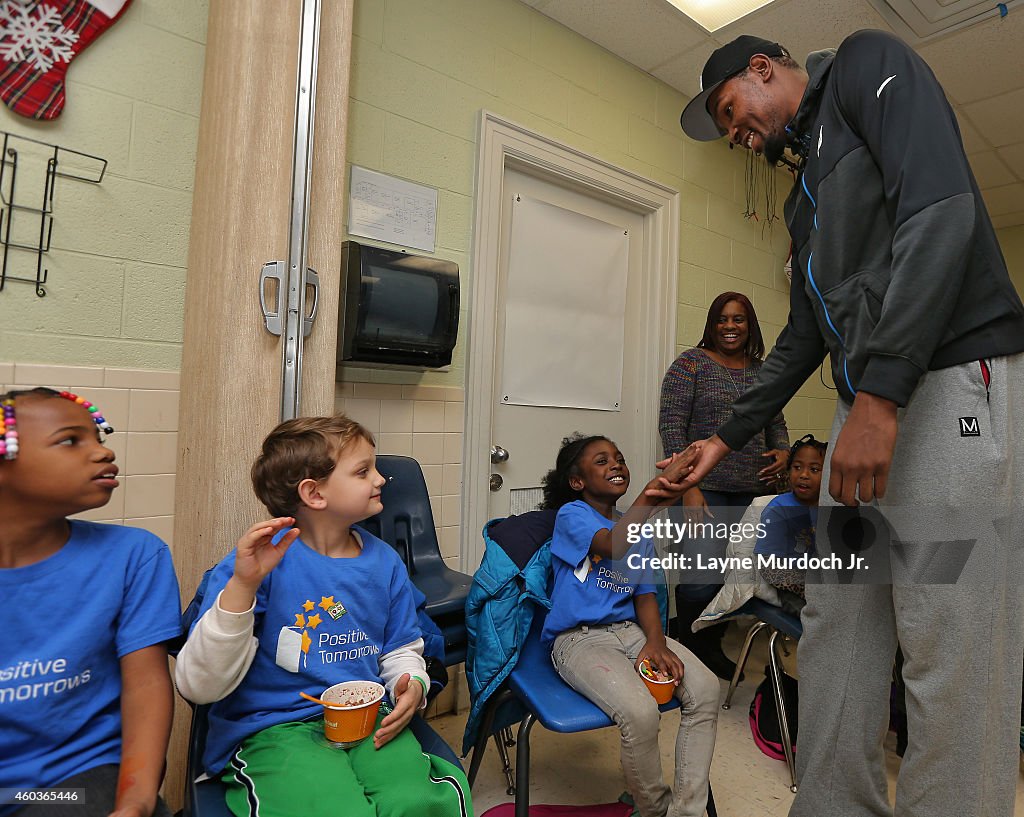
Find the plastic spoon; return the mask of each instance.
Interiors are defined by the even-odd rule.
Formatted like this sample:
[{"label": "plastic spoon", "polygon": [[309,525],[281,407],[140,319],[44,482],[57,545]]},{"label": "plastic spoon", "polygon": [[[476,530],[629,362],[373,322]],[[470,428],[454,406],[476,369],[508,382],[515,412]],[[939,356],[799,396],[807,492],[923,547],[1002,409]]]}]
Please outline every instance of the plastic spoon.
[{"label": "plastic spoon", "polygon": [[310,701],[324,706],[337,708],[340,704],[327,702],[320,699],[316,697],[310,695],[300,690],[299,694],[301,697]]}]

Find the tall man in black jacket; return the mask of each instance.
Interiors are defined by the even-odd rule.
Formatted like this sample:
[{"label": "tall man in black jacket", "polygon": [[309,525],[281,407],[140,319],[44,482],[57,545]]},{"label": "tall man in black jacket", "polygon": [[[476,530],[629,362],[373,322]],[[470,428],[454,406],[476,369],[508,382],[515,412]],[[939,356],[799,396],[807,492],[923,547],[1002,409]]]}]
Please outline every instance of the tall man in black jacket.
[{"label": "tall man in black jacket", "polygon": [[[811,54],[805,72],[778,44],[745,35],[713,52],[702,73],[702,89],[680,118],[685,133],[702,142],[723,136],[776,162],[789,147],[801,166],[784,211],[794,245],[790,318],[752,387],[734,404],[734,417],[703,445],[701,458],[687,481],[693,484],[779,412],[828,353],[839,397],[823,484],[829,487],[818,522],[819,556],[861,547],[862,569],[809,575],[800,652],[799,790],[790,817],[861,817],[890,815],[882,743],[887,727],[889,680],[897,639],[904,651],[910,740],[897,785],[895,813],[899,817],[1013,817],[1016,774],[1016,721],[1024,646],[1024,553],[1021,506],[1024,496],[1024,307],[1012,286],[990,221],[965,156],[954,114],[930,68],[906,44],[883,32],[863,31],[848,37],[837,50]],[[879,512],[860,540],[846,510],[862,503]]]}]

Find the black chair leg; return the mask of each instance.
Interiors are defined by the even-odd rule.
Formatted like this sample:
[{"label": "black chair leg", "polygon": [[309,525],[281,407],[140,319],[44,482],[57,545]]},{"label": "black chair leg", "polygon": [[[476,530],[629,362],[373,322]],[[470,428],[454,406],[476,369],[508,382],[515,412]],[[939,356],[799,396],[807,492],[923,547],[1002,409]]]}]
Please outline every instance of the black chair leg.
[{"label": "black chair leg", "polygon": [[515,817],[529,817],[529,803],[530,799],[529,786],[529,767],[530,757],[529,740],[530,732],[536,720],[533,714],[529,713],[521,722],[517,735],[516,784],[515,807]]},{"label": "black chair leg", "polygon": [[795,794],[798,790],[796,779],[795,763],[788,723],[788,715],[786,711],[782,687],[782,668],[781,661],[778,655],[778,641],[781,633],[773,628],[769,628],[771,632],[769,643],[769,654],[772,686],[776,703],[780,733],[791,780],[790,790]]},{"label": "black chair leg", "polygon": [[502,765],[502,770],[505,776],[507,785],[506,790],[506,795],[514,797],[516,793],[516,784],[508,750],[514,743],[509,736],[510,730],[503,729],[493,735],[494,741],[500,757]]},{"label": "black chair leg", "polygon": [[467,779],[471,789],[478,773],[491,731],[496,713],[499,707],[512,696],[511,691],[506,688],[495,693],[488,702],[484,712],[482,721],[473,750],[473,754]]}]

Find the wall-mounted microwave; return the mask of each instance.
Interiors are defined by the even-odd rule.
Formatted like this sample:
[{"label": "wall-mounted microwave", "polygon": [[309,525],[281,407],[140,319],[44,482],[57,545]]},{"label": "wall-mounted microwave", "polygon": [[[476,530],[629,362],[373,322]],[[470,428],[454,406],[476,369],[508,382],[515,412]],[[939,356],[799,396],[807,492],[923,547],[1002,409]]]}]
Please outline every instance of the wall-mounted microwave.
[{"label": "wall-mounted microwave", "polygon": [[342,244],[342,308],[339,312],[338,365],[354,362],[437,368],[450,365],[457,336],[459,313],[459,289],[458,266],[454,262],[404,253],[347,241]]}]

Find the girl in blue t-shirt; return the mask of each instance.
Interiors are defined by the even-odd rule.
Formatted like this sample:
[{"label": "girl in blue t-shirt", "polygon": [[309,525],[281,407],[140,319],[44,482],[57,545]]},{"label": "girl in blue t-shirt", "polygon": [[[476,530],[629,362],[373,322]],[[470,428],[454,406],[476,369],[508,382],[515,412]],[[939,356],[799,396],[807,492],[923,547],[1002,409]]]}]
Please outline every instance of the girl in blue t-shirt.
[{"label": "girl in blue t-shirt", "polygon": [[142,529],[69,519],[71,515],[105,506],[118,486],[114,452],[103,444],[101,435],[114,431],[93,404],[73,394],[38,388],[0,394],[0,593],[0,779],[1,817],[74,813],[83,817],[169,817],[169,811],[157,795],[164,768],[174,702],[165,644],[180,632],[179,592],[169,550],[162,540]]},{"label": "girl in blue t-shirt", "polygon": [[815,528],[821,481],[827,444],[808,434],[798,440],[791,448],[788,461],[788,473],[791,491],[774,498],[762,511],[761,519],[766,535],[757,541],[754,554],[773,557],[771,564],[762,564],[759,569],[763,578],[778,589],[782,608],[797,615],[804,605],[805,569],[789,566],[787,560],[806,554],[815,555]]},{"label": "girl in blue t-shirt", "polygon": [[[681,493],[679,483],[689,471],[690,450],[673,456],[623,515],[617,514],[616,503],[628,490],[630,475],[621,451],[606,437],[577,435],[565,439],[554,466],[544,479],[545,508],[558,509],[551,547],[553,574],[552,604],[541,637],[552,644],[552,660],[561,678],[612,717],[621,731],[621,761],[628,788],[642,817],[702,817],[707,804],[709,771],[715,742],[719,694],[719,680],[688,649],[664,635],[649,561],[654,552],[649,538],[629,547],[629,525],[643,522],[659,507],[676,503]],[[676,744],[676,767],[673,790],[664,783],[658,740],[660,710],[637,672],[643,662],[676,680],[675,694],[681,702],[681,718]]]}]

